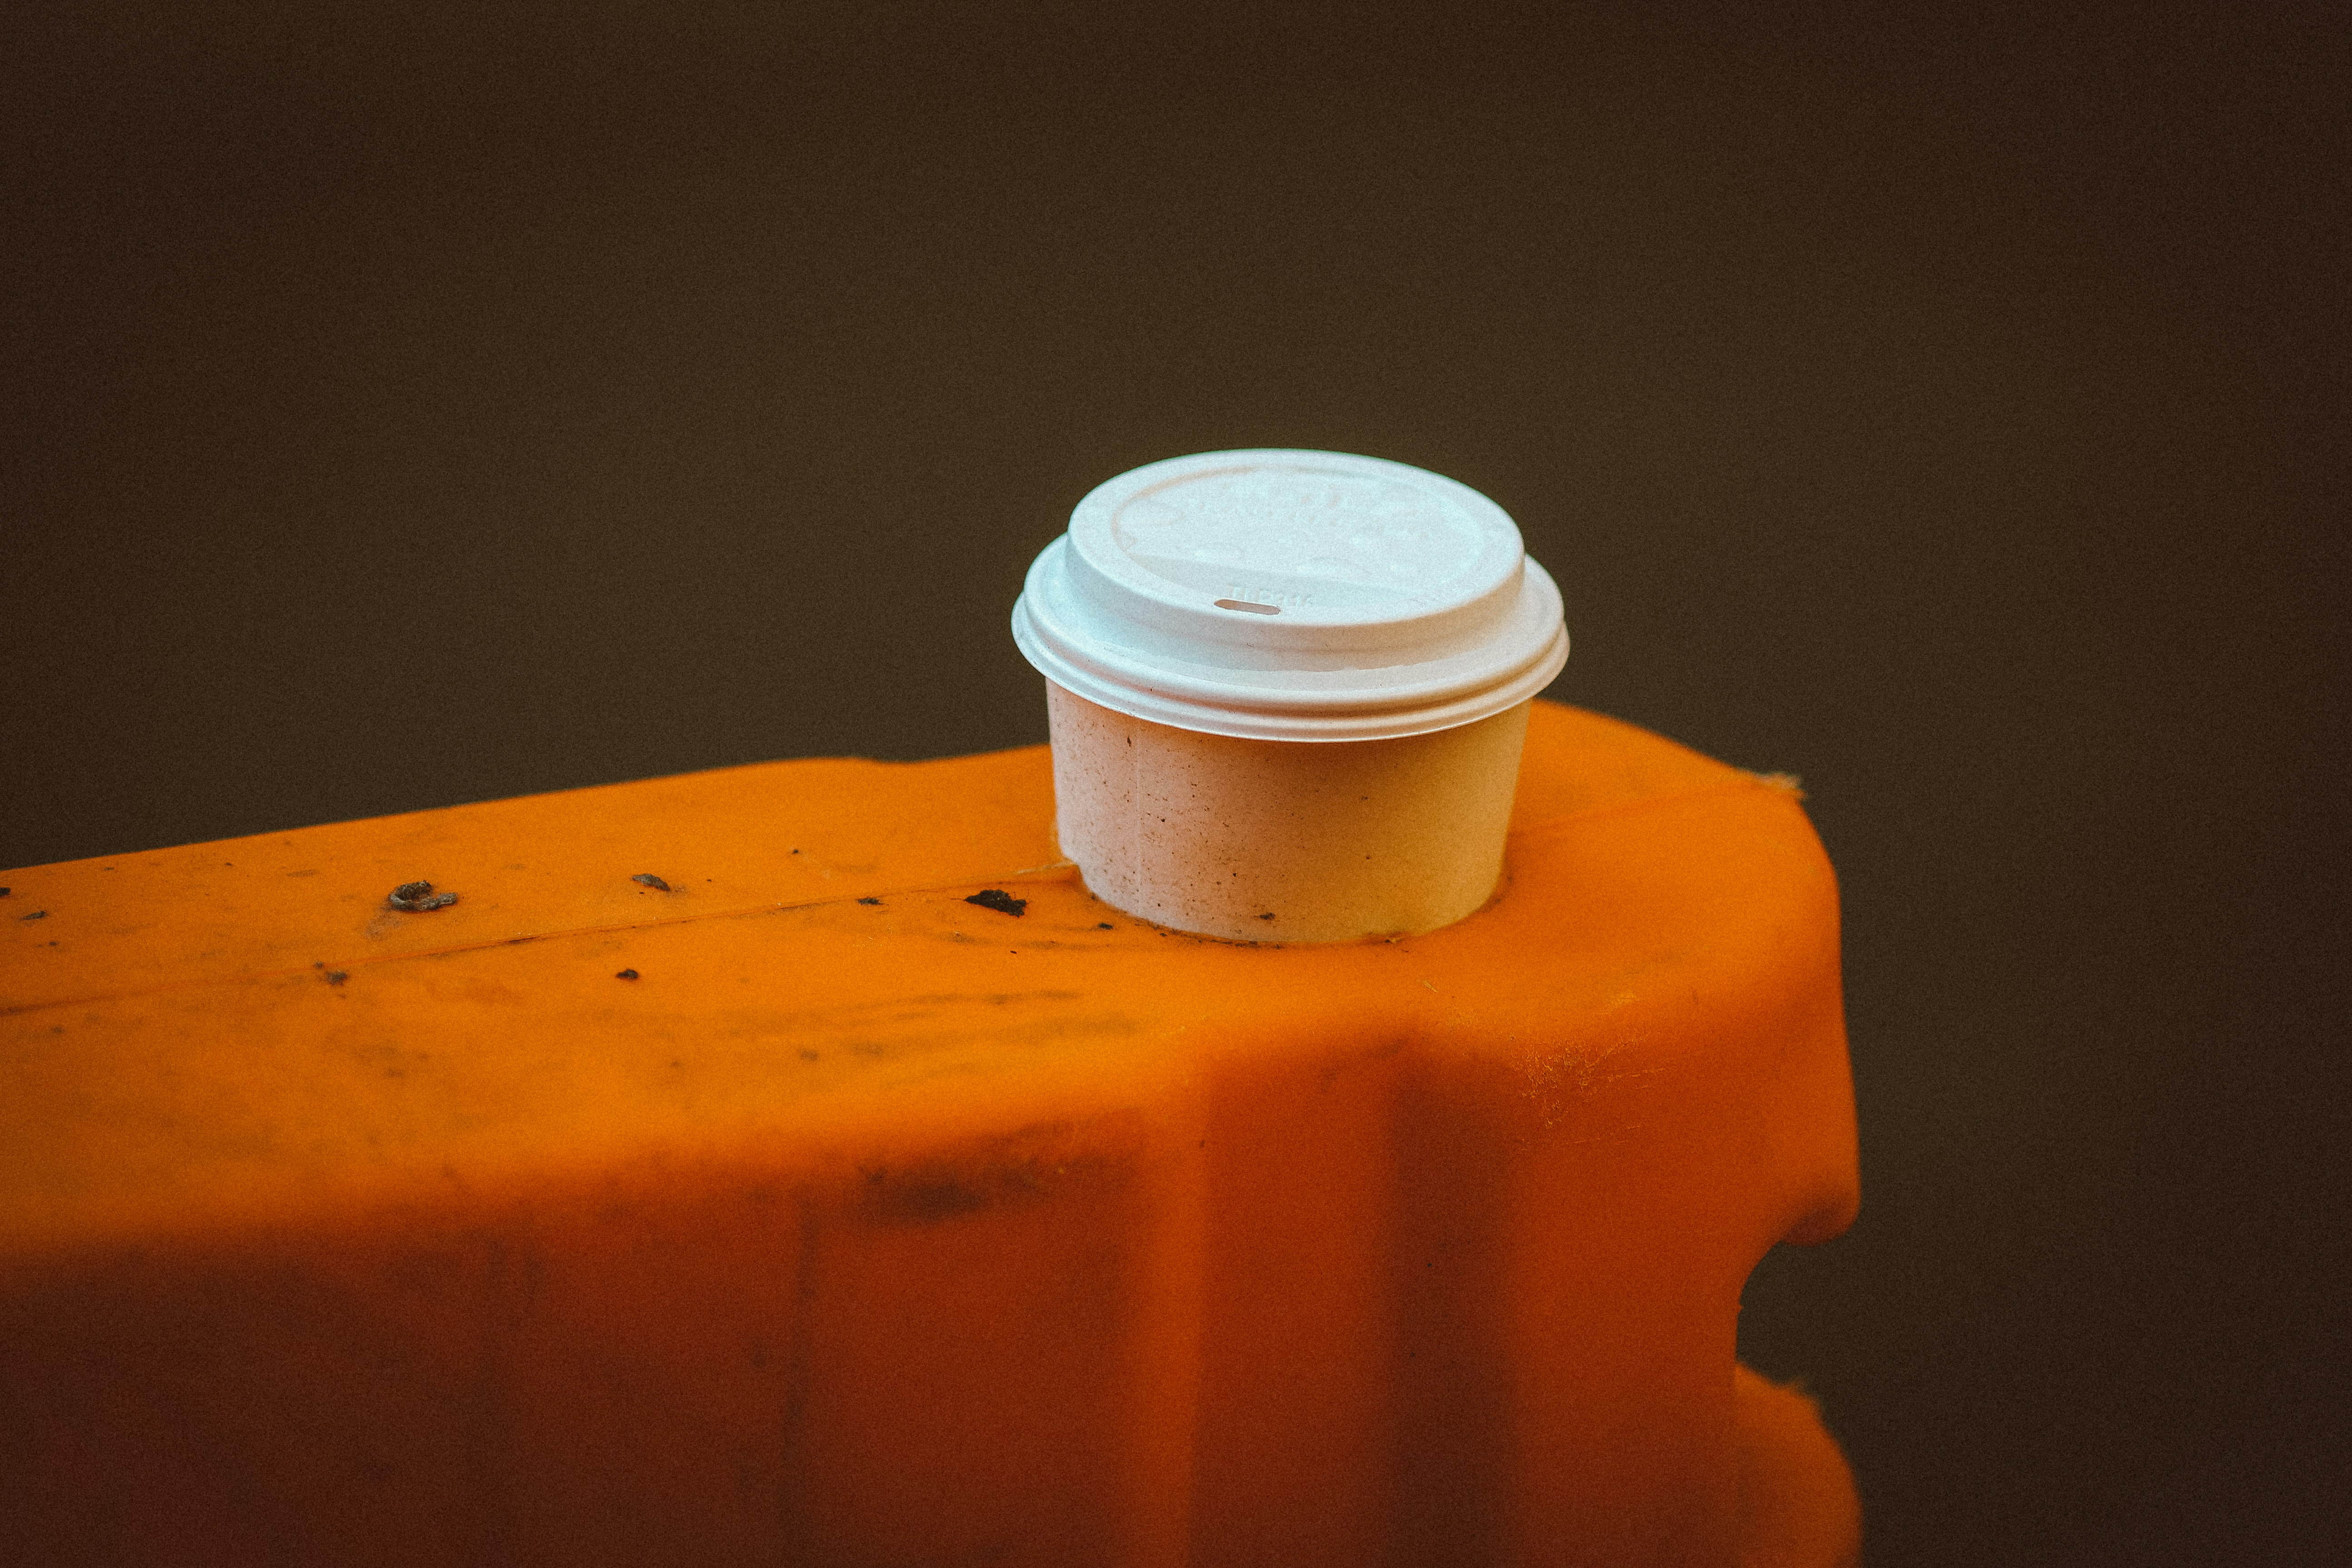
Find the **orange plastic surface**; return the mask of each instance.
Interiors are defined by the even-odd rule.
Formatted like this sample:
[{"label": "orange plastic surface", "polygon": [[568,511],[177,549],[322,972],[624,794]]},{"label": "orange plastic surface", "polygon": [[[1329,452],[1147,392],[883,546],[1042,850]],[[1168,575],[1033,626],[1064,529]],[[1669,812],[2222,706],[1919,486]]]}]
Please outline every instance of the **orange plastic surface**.
[{"label": "orange plastic surface", "polygon": [[[1852,1484],[1809,1405],[1733,1369],[1740,1286],[1773,1241],[1823,1239],[1849,1223],[1858,1191],[1832,872],[1791,793],[1608,719],[1538,704],[1502,894],[1470,921],[1425,937],[1320,947],[1246,946],[1166,933],[1099,905],[1055,855],[1043,749],[925,763],[785,763],[0,873],[0,1539],[33,1563],[1288,1564],[1830,1563],[1853,1550]],[[461,900],[427,914],[386,910],[391,888],[421,878]],[[968,901],[990,887],[1027,901],[1018,916]]]}]

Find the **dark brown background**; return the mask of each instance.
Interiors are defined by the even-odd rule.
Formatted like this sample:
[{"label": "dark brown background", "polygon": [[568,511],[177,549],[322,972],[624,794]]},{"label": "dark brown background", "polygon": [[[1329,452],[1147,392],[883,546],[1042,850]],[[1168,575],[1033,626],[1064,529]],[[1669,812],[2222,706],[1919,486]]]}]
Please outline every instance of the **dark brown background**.
[{"label": "dark brown background", "polygon": [[0,672],[0,864],[24,864],[783,755],[935,755],[1043,740],[1041,692],[1004,630],[1023,567],[1092,483],[1147,459],[1233,445],[1373,452],[1454,475],[1501,500],[1565,588],[1576,651],[1556,691],[1750,766],[1800,772],[1843,881],[1868,1203],[1848,1239],[1768,1262],[1748,1292],[1745,1353],[1819,1390],[1859,1469],[1878,1563],[2300,1563],[2352,1555],[2345,1345],[2347,1065],[2342,805],[2347,26],[2322,7],[2082,14],[1659,7],[1117,7],[1076,3],[973,6],[270,5],[11,13],[0,68],[6,156]]}]

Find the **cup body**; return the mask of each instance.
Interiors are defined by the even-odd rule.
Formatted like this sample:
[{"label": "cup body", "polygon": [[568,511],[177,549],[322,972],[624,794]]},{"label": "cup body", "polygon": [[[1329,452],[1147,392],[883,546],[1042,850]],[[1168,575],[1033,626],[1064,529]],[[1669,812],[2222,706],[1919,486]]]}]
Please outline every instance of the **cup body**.
[{"label": "cup body", "polygon": [[1174,929],[1230,940],[1322,942],[1419,932],[1451,924],[1481,908],[1496,891],[1529,710],[1527,701],[1467,724],[1411,736],[1346,742],[1265,741],[1176,728],[1105,708],[1047,680],[1059,843],[1095,895],[1122,911]]}]

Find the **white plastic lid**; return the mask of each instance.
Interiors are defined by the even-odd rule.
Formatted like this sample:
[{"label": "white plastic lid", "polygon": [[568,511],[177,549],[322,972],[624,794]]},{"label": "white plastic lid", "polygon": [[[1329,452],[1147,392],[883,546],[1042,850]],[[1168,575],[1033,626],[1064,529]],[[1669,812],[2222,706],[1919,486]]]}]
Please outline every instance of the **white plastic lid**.
[{"label": "white plastic lid", "polygon": [[1264,448],[1203,454],[1156,462],[1106,481],[1079,501],[1066,532],[1036,558],[1012,617],[1015,640],[1028,660],[1055,683],[1102,707],[1181,729],[1248,738],[1330,742],[1391,738],[1443,730],[1500,713],[1537,694],[1563,667],[1568,650],[1560,597],[1550,577],[1528,559],[1512,519],[1489,499],[1457,482],[1407,465],[1357,455]]}]

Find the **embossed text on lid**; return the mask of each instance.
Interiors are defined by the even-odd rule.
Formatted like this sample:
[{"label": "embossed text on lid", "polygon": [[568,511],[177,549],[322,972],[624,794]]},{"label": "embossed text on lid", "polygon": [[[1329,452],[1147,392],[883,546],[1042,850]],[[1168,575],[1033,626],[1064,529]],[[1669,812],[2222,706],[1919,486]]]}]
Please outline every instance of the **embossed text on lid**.
[{"label": "embossed text on lid", "polygon": [[1177,478],[1125,499],[1112,510],[1109,531],[1119,551],[1144,570],[1175,585],[1290,610],[1358,611],[1419,605],[1478,564],[1487,542],[1478,519],[1439,490],[1330,466],[1303,463],[1216,469]]}]

